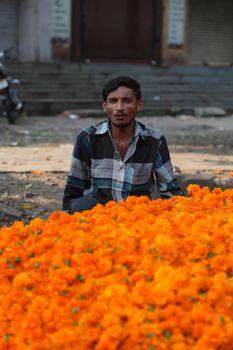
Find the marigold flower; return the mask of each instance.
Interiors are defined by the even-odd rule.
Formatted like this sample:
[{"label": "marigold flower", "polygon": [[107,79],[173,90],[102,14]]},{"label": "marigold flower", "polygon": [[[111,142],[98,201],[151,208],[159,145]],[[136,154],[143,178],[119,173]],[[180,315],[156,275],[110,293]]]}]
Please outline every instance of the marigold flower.
[{"label": "marigold flower", "polygon": [[105,205],[98,205],[90,211],[71,215],[58,211],[51,214],[47,221],[37,218],[28,224],[18,221],[10,227],[1,227],[0,232],[0,350],[69,350],[78,348],[80,350],[153,350],[232,350],[233,336],[233,189],[222,190],[217,188],[211,191],[206,187],[202,188],[197,185],[189,185],[188,190],[190,195],[186,197],[176,197],[166,200],[151,200],[146,197],[130,197],[120,203],[110,202]]}]

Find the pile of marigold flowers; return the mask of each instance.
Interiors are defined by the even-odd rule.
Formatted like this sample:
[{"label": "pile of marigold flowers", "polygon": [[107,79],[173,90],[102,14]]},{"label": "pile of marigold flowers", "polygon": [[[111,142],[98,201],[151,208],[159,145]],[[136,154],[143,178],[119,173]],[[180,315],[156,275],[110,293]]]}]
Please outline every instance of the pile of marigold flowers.
[{"label": "pile of marigold flowers", "polygon": [[90,349],[101,350],[229,350],[233,348],[233,190],[209,189],[191,185],[188,189],[190,196],[184,197],[174,197],[168,200],[150,200],[145,197],[130,197],[118,204],[111,202],[105,206],[99,205],[92,210],[71,215],[61,212],[53,212],[47,221],[37,218],[26,225],[22,222],[17,222],[10,227],[0,229],[0,349],[19,350],[86,350]]}]

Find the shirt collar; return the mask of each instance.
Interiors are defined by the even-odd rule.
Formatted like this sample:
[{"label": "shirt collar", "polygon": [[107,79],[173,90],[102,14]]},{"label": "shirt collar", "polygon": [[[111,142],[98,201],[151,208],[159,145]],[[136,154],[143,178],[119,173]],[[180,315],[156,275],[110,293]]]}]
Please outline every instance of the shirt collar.
[{"label": "shirt collar", "polygon": [[95,130],[96,128],[95,133],[96,135],[100,135],[106,133],[108,130],[108,121],[106,120],[104,121],[99,123],[95,125]]},{"label": "shirt collar", "polygon": [[[98,135],[104,134],[109,131],[109,122],[110,121],[106,120],[100,123],[95,126],[96,129],[95,134]],[[135,121],[135,138],[141,136],[143,140],[145,138],[144,133],[145,126],[139,122]]]},{"label": "shirt collar", "polygon": [[140,136],[141,136],[141,137],[144,141],[145,137],[144,132],[145,126],[139,122],[135,121],[135,136],[136,138]]}]

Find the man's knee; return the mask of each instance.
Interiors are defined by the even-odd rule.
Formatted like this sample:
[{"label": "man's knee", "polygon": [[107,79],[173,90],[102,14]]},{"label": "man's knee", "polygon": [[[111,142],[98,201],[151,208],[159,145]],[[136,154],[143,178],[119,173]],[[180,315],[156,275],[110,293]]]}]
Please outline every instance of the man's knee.
[{"label": "man's knee", "polygon": [[99,203],[98,201],[91,197],[84,196],[76,199],[71,200],[69,206],[68,212],[71,214],[75,212],[82,212],[85,210],[89,210],[91,209]]}]

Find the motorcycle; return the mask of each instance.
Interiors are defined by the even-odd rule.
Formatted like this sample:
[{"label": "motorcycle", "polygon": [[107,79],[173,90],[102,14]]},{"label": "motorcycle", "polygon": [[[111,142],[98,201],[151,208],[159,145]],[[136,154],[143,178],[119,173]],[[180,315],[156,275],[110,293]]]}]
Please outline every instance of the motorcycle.
[{"label": "motorcycle", "polygon": [[5,65],[3,63],[4,60],[7,59],[9,52],[13,49],[8,49],[0,52],[0,115],[7,118],[7,119],[10,124],[14,124],[17,118],[24,114],[24,102],[21,97],[21,92],[20,90],[21,84],[19,79],[14,79],[8,76]]}]

